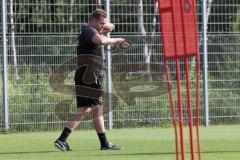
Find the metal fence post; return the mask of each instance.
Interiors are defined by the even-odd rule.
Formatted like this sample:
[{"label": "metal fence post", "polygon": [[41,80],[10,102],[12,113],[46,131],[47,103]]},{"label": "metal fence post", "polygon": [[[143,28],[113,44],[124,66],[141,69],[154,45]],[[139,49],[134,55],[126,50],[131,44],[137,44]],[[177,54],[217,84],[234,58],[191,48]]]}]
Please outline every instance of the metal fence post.
[{"label": "metal fence post", "polygon": [[208,20],[207,11],[207,0],[202,0],[202,11],[203,19],[202,17],[203,29],[203,33],[202,31],[203,37],[203,57],[204,55],[203,61],[204,71],[203,69],[204,75],[204,104],[205,122],[205,126],[208,127],[209,125],[209,108],[208,93],[209,95],[208,88],[208,59],[207,40],[207,18]]},{"label": "metal fence post", "polygon": [[[109,129],[112,129],[113,125],[113,121],[112,106],[112,98],[111,96],[112,92],[112,87],[111,89],[112,84],[111,71],[111,48],[109,44],[107,47],[107,87],[108,99],[108,103],[109,107],[108,105],[109,110],[108,114]],[[105,7],[107,14],[107,18],[110,23],[110,2],[109,0],[105,0]],[[107,36],[110,37],[110,35],[108,32]]]},{"label": "metal fence post", "polygon": [[2,0],[2,45],[3,63],[3,114],[4,120],[3,118],[4,127],[5,131],[9,130],[9,111],[8,104],[7,83],[7,38],[6,36],[7,32],[6,15],[6,1],[4,0]]}]

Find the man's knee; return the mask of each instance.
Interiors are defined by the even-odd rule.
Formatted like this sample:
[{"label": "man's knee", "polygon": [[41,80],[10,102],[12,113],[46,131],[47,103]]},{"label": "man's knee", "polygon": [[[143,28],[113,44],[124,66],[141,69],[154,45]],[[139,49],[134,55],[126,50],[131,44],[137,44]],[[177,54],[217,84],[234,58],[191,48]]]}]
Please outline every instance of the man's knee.
[{"label": "man's knee", "polygon": [[97,105],[92,108],[93,114],[93,118],[97,118],[103,116],[103,105]]}]

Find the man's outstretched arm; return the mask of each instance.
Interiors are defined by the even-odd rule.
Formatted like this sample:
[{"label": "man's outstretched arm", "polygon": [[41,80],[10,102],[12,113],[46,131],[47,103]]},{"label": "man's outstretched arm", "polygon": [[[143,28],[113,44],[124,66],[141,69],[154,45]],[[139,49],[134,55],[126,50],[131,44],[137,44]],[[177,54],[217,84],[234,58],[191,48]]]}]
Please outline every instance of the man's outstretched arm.
[{"label": "man's outstretched arm", "polygon": [[99,34],[95,34],[92,38],[91,41],[96,44],[101,45],[120,45],[123,41],[124,43],[124,39],[122,38],[111,38],[107,37],[104,35]]}]

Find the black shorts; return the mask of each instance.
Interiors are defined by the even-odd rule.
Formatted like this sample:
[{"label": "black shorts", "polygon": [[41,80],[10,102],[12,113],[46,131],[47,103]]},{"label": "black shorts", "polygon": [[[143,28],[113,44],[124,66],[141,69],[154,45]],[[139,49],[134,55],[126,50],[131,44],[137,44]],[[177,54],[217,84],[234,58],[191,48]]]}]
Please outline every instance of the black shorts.
[{"label": "black shorts", "polygon": [[76,97],[77,107],[90,107],[94,105],[102,105],[103,103],[103,77],[101,73],[101,71],[97,71],[91,70],[86,71],[86,69],[89,67],[85,66],[82,66],[76,70],[75,76],[74,80],[75,78]]}]

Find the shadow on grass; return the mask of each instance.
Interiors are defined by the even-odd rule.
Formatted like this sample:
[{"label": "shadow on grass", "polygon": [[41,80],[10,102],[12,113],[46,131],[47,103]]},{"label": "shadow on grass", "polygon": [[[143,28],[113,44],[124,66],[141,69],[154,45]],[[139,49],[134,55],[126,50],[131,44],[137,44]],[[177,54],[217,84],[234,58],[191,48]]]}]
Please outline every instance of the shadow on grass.
[{"label": "shadow on grass", "polygon": [[[87,156],[91,157],[100,156],[112,156],[116,155],[121,156],[143,156],[160,155],[174,155],[177,153],[173,152],[150,152],[142,153],[138,152],[134,153],[124,153],[116,151],[103,151],[104,153],[108,153],[106,154],[96,154],[90,155],[92,154],[84,155]],[[20,151],[18,152],[0,152],[0,155],[4,155],[17,154],[39,154],[48,153],[52,153],[61,152],[59,151],[26,151]],[[203,151],[202,154],[208,154],[225,153],[240,153],[240,150],[225,151],[221,151],[219,150],[217,151]],[[68,153],[73,153],[74,151],[70,152]],[[190,152],[187,152],[187,154],[190,154]]]},{"label": "shadow on grass", "polygon": [[38,154],[49,153],[60,152],[58,151],[20,151],[18,152],[0,152],[0,155],[4,155],[17,154]]},{"label": "shadow on grass", "polygon": [[[117,153],[113,151],[104,151],[108,153],[109,154],[105,154],[99,155],[101,154],[93,155],[86,155],[89,156],[111,156],[115,155],[118,156],[116,155],[123,156],[144,156],[159,155],[174,155],[177,153],[173,152],[154,152],[138,153],[140,152],[132,153],[120,153],[122,152]],[[227,153],[231,154],[229,153],[240,153],[240,150],[224,151],[220,151],[220,150],[218,151],[203,151],[202,154],[211,154],[224,153],[228,154]],[[190,154],[190,152],[187,152],[187,154]]]},{"label": "shadow on grass", "polygon": [[117,151],[119,153],[115,153],[117,152],[115,151],[105,151],[103,152],[108,154],[102,154],[90,155],[86,155],[91,157],[98,156],[144,156],[159,155],[173,155],[176,153],[174,152],[148,152],[142,153],[138,152],[134,153],[122,153]]},{"label": "shadow on grass", "polygon": [[236,150],[228,151],[224,150],[226,151],[222,150],[223,151],[220,150],[218,151],[204,151],[201,153],[206,154],[210,154],[214,153],[212,154],[217,153],[240,153],[240,150]]}]

